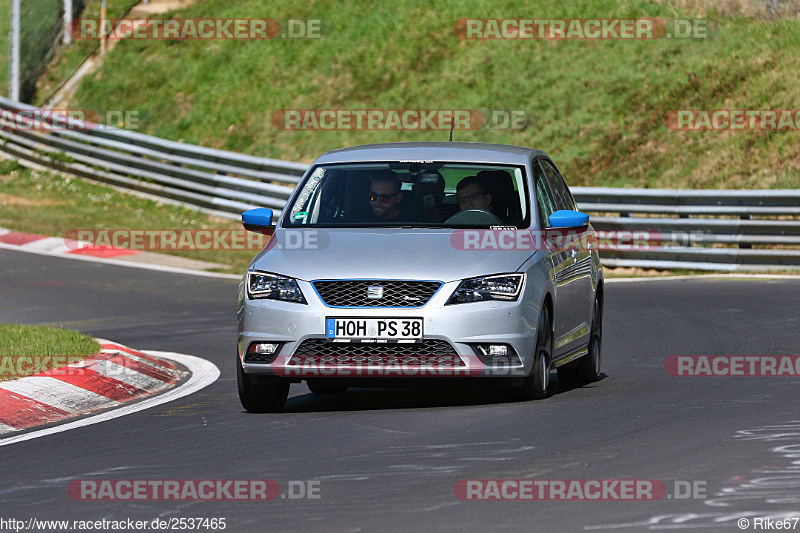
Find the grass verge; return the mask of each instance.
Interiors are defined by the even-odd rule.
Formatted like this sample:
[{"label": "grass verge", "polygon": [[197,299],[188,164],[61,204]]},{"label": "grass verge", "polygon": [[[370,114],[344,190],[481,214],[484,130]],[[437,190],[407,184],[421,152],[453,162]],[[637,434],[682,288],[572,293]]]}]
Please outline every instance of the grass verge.
[{"label": "grass verge", "polygon": [[[39,78],[37,82],[36,91],[32,105],[41,105],[51,96],[61,83],[67,79],[87,58],[99,50],[99,40],[79,39],[74,41],[68,46],[62,46],[58,49],[54,58]],[[107,18],[116,19],[121,17],[135,5],[139,3],[139,0],[124,0],[107,3]],[[100,19],[101,0],[85,0],[85,5],[80,17],[84,19]]]},{"label": "grass verge", "polygon": [[[36,86],[37,90],[32,103],[39,106],[51,95],[58,85],[73,73],[85,59],[95,52],[99,47],[98,41],[88,40],[74,40],[70,46],[66,47],[59,45],[54,57],[39,78]],[[0,48],[0,93],[4,96],[8,94],[8,38],[10,26],[10,10],[11,0],[0,0],[0,35],[4,39]],[[116,0],[108,3],[107,8],[108,18],[120,18],[132,7],[140,2],[138,0]],[[85,0],[81,18],[100,19],[101,0]],[[23,19],[23,24],[36,24],[31,16]],[[39,16],[53,16],[60,17],[61,13],[44,13]],[[25,46],[24,42],[20,45]]]},{"label": "grass verge", "polygon": [[476,0],[467,4],[456,0],[401,0],[394,2],[346,3],[318,0],[296,4],[272,0],[205,0],[175,14],[182,18],[267,16],[278,19],[320,18],[330,30],[326,39],[262,40],[130,40],[121,42],[107,56],[101,69],[83,81],[71,105],[99,112],[122,110],[138,113],[138,130],[165,138],[268,157],[308,162],[329,149],[374,142],[447,140],[447,131],[285,130],[271,123],[275,113],[287,109],[462,109],[523,111],[528,119],[523,129],[457,130],[454,140],[493,142],[541,148],[553,155],[571,185],[689,188],[800,188],[800,145],[797,131],[674,131],[665,126],[666,111],[688,109],[794,109],[800,97],[800,63],[796,51],[800,46],[800,19],[767,20],[735,16],[712,7],[703,14],[710,22],[709,38],[636,40],[463,40],[454,35],[453,24],[460,18],[530,17],[539,18],[693,18],[695,10],[641,0],[614,2],[603,0],[534,0],[521,9],[515,0]]},{"label": "grass verge", "polygon": [[0,324],[0,381],[15,379],[67,365],[98,353],[101,347],[92,337],[78,332],[51,327],[14,324]]}]

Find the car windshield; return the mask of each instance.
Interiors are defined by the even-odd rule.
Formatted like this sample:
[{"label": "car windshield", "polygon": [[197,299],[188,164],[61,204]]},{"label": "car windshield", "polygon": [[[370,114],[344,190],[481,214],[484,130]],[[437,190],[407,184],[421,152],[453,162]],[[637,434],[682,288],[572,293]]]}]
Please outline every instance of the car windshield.
[{"label": "car windshield", "polygon": [[524,169],[516,166],[469,163],[403,162],[368,163],[324,165],[316,166],[289,207],[283,222],[283,226],[340,227],[405,226],[416,227],[468,227],[489,228],[499,226],[527,227],[529,220],[529,204]]}]

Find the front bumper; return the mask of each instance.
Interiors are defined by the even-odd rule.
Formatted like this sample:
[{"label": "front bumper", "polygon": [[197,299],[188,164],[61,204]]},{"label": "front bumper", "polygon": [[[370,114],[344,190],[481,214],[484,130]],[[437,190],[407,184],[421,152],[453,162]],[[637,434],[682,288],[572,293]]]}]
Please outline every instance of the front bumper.
[{"label": "front bumper", "polygon": [[[240,291],[238,352],[240,363],[247,374],[299,378],[404,378],[427,377],[459,378],[466,377],[519,377],[527,375],[531,370],[539,308],[533,303],[542,300],[530,297],[530,290],[523,290],[518,301],[490,301],[444,306],[460,281],[445,283],[426,305],[416,308],[334,308],[325,306],[307,280],[298,282],[309,304],[305,305],[271,300],[249,299]],[[291,359],[302,342],[308,339],[324,339],[326,317],[396,317],[423,318],[423,338],[446,341],[456,354],[430,354],[433,359],[406,357],[380,360],[373,358],[350,360],[344,363],[317,358],[311,363],[307,360],[299,364]],[[509,344],[519,357],[521,364],[486,365],[474,349],[475,344]],[[252,342],[270,342],[282,344],[270,363],[245,363],[242,356]]]}]

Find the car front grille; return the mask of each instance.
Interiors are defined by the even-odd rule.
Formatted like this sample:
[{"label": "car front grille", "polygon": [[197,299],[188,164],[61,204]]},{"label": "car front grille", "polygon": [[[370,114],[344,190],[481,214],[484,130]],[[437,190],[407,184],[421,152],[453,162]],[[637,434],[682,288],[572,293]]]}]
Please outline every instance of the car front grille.
[{"label": "car front grille", "polygon": [[441,286],[442,282],[432,281],[362,280],[321,280],[313,282],[314,287],[325,305],[331,307],[420,307],[426,304]]},{"label": "car front grille", "polygon": [[301,343],[288,363],[290,366],[307,364],[336,365],[377,365],[464,366],[464,362],[456,353],[453,347],[447,341],[435,339],[426,339],[421,343],[409,344],[405,343],[387,344],[332,343],[322,339],[307,339]]}]

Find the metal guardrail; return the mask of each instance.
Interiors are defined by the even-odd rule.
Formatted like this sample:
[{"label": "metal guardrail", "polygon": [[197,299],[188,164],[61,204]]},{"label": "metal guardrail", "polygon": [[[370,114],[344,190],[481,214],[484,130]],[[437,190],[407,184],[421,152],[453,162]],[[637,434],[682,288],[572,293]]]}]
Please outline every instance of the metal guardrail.
[{"label": "metal guardrail", "polygon": [[[800,190],[693,190],[574,187],[573,191],[580,209],[592,214],[592,222],[605,246],[600,253],[605,265],[668,269],[675,268],[717,270],[781,270],[800,269]],[[92,179],[154,197],[160,200],[188,205],[225,217],[238,219],[242,211],[260,206],[280,211],[307,168],[304,164],[268,159],[176,142],[125,130],[86,122],[81,129],[17,129],[8,122],[8,112],[35,112],[36,108],[0,97],[0,129],[0,154],[32,167],[50,169]]]},{"label": "metal guardrail", "polygon": [[[601,253],[604,264],[611,266],[629,266],[649,268],[673,268],[715,270],[783,270],[800,269],[800,189],[784,190],[692,190],[577,187],[572,189],[581,210],[592,214],[591,220],[602,241],[608,244]],[[623,232],[625,239],[618,238]]]},{"label": "metal guardrail", "polygon": [[[241,211],[257,206],[271,207],[279,212],[305,171],[306,165],[257,157],[175,142],[112,127],[83,122],[75,130],[51,125],[44,119],[35,121],[41,128],[20,129],[8,120],[8,112],[35,112],[37,108],[0,97],[0,112],[7,112],[0,121],[0,152],[23,163],[69,173],[197,207],[231,218],[239,218]],[[43,117],[39,112],[34,117]]]}]

